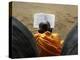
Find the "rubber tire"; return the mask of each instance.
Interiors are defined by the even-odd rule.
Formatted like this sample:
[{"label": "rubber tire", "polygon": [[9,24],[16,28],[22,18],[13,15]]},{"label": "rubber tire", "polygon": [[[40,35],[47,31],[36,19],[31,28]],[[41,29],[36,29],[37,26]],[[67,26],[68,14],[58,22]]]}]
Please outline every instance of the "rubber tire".
[{"label": "rubber tire", "polygon": [[10,17],[9,20],[9,57],[12,58],[22,58],[33,57],[37,57],[38,56],[37,52],[36,43],[35,38],[34,40],[32,33],[27,29],[29,28],[27,28],[17,19],[13,17]]},{"label": "rubber tire", "polygon": [[61,55],[77,55],[78,53],[78,28],[77,23],[72,29],[68,35],[64,43],[64,47],[63,47]]}]

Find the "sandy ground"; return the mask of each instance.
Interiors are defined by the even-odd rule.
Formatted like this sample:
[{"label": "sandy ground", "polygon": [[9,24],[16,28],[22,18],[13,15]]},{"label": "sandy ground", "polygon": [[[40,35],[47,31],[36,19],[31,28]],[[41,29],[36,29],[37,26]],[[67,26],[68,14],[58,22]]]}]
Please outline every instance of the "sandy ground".
[{"label": "sandy ground", "polygon": [[20,2],[13,2],[12,5],[12,16],[14,16],[22,22],[25,26],[29,28],[30,32],[31,30],[33,34],[34,33],[38,30],[36,29],[34,29],[33,26],[33,15],[36,13],[42,12],[51,14],[55,14],[56,18],[55,27],[53,30],[53,32],[58,32],[61,36],[64,40],[65,39],[68,33],[75,24],[77,23],[78,14],[77,10],[78,12],[78,7],[75,5],[67,5],[53,4],[48,4],[38,3],[34,3]]}]

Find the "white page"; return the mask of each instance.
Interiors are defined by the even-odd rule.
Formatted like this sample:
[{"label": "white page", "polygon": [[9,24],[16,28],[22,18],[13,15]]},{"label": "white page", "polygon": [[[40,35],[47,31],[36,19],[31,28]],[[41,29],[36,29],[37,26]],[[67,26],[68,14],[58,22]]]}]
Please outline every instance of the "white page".
[{"label": "white page", "polygon": [[48,21],[50,24],[51,28],[54,28],[55,22],[55,15],[51,14],[43,13],[37,13],[35,14],[34,15],[34,20],[33,27],[35,28],[39,28],[39,25],[41,22],[46,23]]}]

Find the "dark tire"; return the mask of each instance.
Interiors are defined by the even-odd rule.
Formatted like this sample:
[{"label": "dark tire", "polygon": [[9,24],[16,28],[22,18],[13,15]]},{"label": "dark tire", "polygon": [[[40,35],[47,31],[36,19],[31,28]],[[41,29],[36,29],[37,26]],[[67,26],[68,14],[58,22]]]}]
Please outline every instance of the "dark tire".
[{"label": "dark tire", "polygon": [[9,57],[12,58],[23,58],[32,57],[36,57],[37,55],[36,43],[31,32],[27,29],[29,28],[27,28],[19,21],[15,18],[14,17],[10,17],[9,20]]},{"label": "dark tire", "polygon": [[74,27],[73,28],[68,35],[64,43],[64,46],[62,51],[62,55],[77,55],[78,53],[78,26],[77,25]]}]

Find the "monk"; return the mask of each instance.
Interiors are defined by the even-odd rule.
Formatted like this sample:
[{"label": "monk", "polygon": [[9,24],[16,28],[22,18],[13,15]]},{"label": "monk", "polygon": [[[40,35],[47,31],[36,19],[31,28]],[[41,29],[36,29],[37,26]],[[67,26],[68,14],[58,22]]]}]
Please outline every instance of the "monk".
[{"label": "monk", "polygon": [[50,28],[50,24],[48,22],[46,23],[40,23],[39,26],[39,30],[34,36],[36,40],[39,54],[39,56],[59,56],[61,53],[63,42],[63,41],[58,33],[52,33],[52,28]]}]

